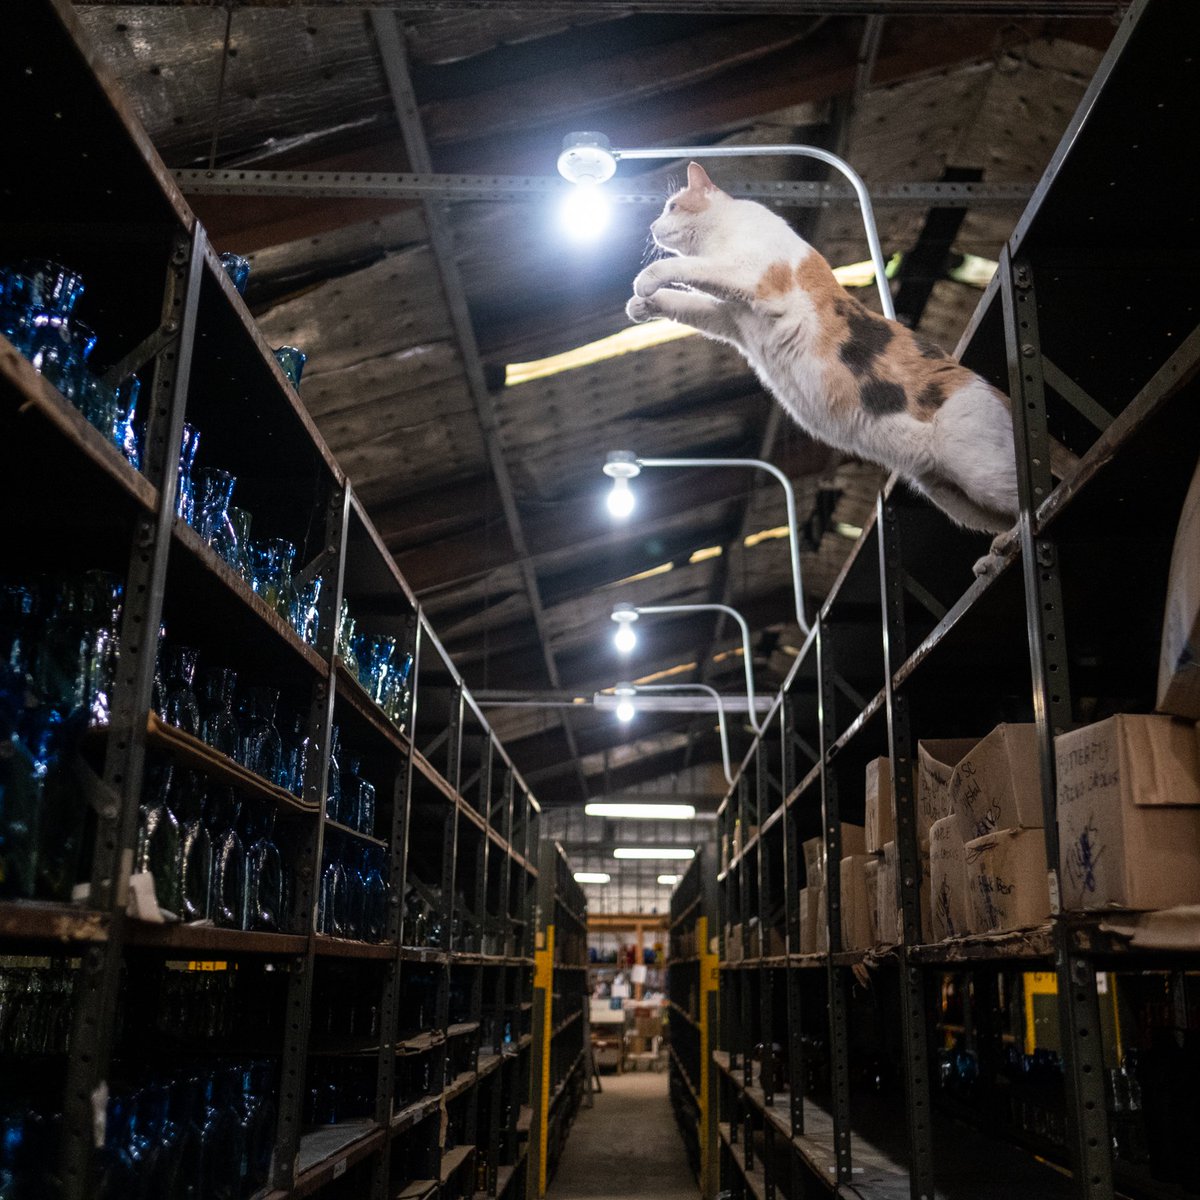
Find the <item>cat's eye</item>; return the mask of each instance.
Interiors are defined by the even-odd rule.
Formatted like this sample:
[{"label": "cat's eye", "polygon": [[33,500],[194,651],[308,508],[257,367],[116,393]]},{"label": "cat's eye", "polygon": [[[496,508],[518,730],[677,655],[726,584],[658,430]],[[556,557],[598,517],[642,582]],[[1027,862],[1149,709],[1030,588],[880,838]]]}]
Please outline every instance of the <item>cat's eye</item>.
[{"label": "cat's eye", "polygon": [[676,207],[676,203],[673,199],[667,203],[667,211],[670,212],[674,211]]}]

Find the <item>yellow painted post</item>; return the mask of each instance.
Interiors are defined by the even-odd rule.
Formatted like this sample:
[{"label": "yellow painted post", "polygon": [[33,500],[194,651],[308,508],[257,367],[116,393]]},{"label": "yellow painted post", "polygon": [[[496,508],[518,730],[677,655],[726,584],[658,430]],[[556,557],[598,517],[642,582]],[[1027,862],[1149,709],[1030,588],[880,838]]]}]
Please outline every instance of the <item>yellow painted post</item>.
[{"label": "yellow painted post", "polygon": [[553,1024],[552,1000],[553,992],[554,928],[553,923],[545,929],[544,947],[535,951],[535,971],[534,988],[543,992],[541,1040],[541,1075],[538,1092],[539,1117],[538,1122],[538,1150],[537,1197],[545,1196],[547,1187],[548,1118],[550,1095],[551,1047]]}]

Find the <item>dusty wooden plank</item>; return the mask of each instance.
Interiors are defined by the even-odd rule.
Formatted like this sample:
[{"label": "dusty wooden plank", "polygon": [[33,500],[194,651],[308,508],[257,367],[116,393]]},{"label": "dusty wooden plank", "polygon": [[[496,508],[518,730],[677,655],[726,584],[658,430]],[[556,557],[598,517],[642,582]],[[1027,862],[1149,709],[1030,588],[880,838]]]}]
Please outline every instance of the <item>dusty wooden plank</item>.
[{"label": "dusty wooden plank", "polygon": [[319,421],[327,421],[362,410],[403,405],[413,420],[428,419],[436,414],[438,401],[447,401],[464,385],[461,360],[454,344],[448,340],[416,345],[320,374],[305,380],[302,397],[306,408]]},{"label": "dusty wooden plank", "polygon": [[647,101],[680,87],[702,84],[734,66],[745,65],[801,43],[814,23],[811,18],[783,19],[746,20],[732,25],[722,24],[662,44],[640,46],[590,62],[566,64],[529,78],[516,80],[463,97],[422,105],[422,114],[430,140],[434,144],[474,139],[482,127],[494,136],[551,125],[568,129],[606,103],[627,105]]},{"label": "dusty wooden plank", "polygon": [[444,339],[449,321],[433,264],[432,251],[426,246],[416,246],[386,257],[367,268],[324,283],[301,296],[273,307],[258,318],[263,334],[272,345],[297,345],[309,355],[305,379],[414,346]]}]

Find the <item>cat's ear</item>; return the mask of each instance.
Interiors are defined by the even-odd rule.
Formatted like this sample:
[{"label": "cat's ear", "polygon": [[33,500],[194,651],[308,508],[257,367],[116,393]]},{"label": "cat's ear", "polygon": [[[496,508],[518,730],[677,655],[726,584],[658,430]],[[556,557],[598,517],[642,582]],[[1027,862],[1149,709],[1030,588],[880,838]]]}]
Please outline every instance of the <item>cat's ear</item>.
[{"label": "cat's ear", "polygon": [[688,188],[701,191],[713,191],[718,190],[705,171],[699,164],[693,161],[689,163],[687,170]]}]

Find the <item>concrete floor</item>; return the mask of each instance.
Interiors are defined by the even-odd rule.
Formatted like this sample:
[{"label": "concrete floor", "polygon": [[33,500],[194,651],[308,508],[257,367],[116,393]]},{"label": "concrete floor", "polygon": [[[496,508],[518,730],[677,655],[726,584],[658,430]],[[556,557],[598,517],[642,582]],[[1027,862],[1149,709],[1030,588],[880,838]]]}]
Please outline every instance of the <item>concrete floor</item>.
[{"label": "concrete floor", "polygon": [[700,1194],[687,1163],[668,1097],[667,1072],[636,1071],[618,1075],[601,1075],[603,1093],[595,1097],[595,1108],[582,1107],[567,1140],[557,1174],[548,1190],[548,1200],[618,1200],[623,1197],[637,1197],[641,1200],[697,1200]]}]

